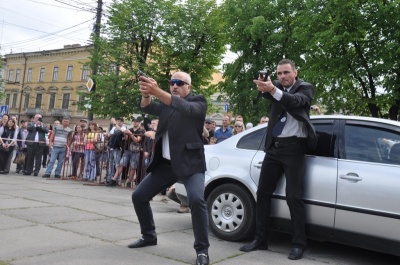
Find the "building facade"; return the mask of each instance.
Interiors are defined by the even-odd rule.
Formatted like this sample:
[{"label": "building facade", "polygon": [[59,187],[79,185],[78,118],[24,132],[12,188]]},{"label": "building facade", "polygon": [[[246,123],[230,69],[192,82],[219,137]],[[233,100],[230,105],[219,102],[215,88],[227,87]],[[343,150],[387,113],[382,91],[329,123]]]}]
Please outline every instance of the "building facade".
[{"label": "building facade", "polygon": [[64,117],[70,117],[73,123],[87,117],[87,112],[79,107],[77,103],[81,101],[83,96],[78,94],[78,92],[89,93],[86,84],[90,75],[89,64],[90,50],[91,46],[83,46],[76,44],[74,45],[65,45],[63,49],[23,53],[8,54],[4,56],[6,63],[4,75],[4,97],[1,105],[9,105],[9,115],[18,115],[20,119],[28,119],[36,114],[40,113],[43,117],[45,123],[53,123],[56,119],[60,120]]},{"label": "building facade", "polygon": [[[74,45],[65,45],[63,49],[22,53],[6,54],[4,58],[2,72],[4,81],[2,85],[4,96],[0,103],[0,105],[8,105],[9,115],[17,115],[20,119],[28,120],[37,113],[41,114],[45,123],[53,124],[54,120],[60,120],[64,117],[71,117],[71,125],[77,124],[80,119],[87,119],[88,112],[79,107],[77,103],[82,101],[83,93],[89,93],[86,85],[91,73],[88,65],[90,60],[90,50],[93,46],[83,46],[76,44]],[[223,115],[229,114],[228,105],[228,100],[226,99],[221,102],[216,99],[222,96],[218,93],[211,97],[211,103],[216,107],[217,113],[208,113],[207,117],[214,119],[220,126]],[[93,119],[105,129],[109,127],[109,120],[96,117]],[[216,84],[222,80],[222,75],[219,71],[212,75],[211,83]]]}]

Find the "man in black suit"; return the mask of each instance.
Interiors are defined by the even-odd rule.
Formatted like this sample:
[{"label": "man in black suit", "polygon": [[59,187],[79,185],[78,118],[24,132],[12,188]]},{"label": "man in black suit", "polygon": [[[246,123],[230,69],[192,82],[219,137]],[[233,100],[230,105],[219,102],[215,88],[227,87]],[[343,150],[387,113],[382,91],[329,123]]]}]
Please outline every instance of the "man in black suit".
[{"label": "man in black suit", "polygon": [[[27,150],[26,165],[24,175],[31,175],[32,171],[34,172],[34,176],[38,176],[40,169],[42,160],[43,150],[46,145],[45,134],[49,132],[46,126],[42,121],[42,116],[39,114],[35,114],[33,121],[29,123],[27,127],[28,133],[26,140]],[[35,167],[33,171],[34,165]]]},{"label": "man in black suit", "polygon": [[[170,94],[160,88],[154,79],[141,76],[139,84],[142,95],[141,106],[144,113],[160,116],[155,138],[155,144],[154,157],[147,170],[148,174],[140,183],[132,195],[132,200],[141,228],[142,238],[130,244],[128,248],[138,248],[157,244],[157,237],[152,212],[149,201],[162,190],[168,188],[177,181],[181,181],[185,186],[192,215],[192,223],[195,239],[194,246],[197,256],[196,264],[201,265],[209,264],[208,247],[209,249],[207,207],[204,198],[204,185],[206,168],[202,135],[207,106],[204,96],[192,94],[190,89],[191,83],[190,75],[184,72],[177,72],[172,75],[170,83]],[[152,101],[151,96],[156,97],[160,101]]]},{"label": "man in black suit", "polygon": [[307,147],[311,149],[315,148],[317,140],[314,128],[309,119],[309,113],[314,91],[313,85],[298,79],[295,65],[291,60],[283,59],[278,64],[277,73],[279,81],[271,82],[270,78],[265,82],[261,80],[254,80],[263,97],[271,101],[271,111],[265,147],[266,154],[261,169],[257,193],[256,222],[256,235],[254,240],[249,244],[243,246],[239,249],[246,252],[261,249],[268,249],[267,243],[270,220],[271,199],[279,179],[284,172],[286,179],[286,200],[289,207],[292,223],[292,248],[288,258],[294,260],[301,259],[306,246],[305,217],[304,205],[302,200],[303,188],[303,181],[305,170],[305,154]]}]

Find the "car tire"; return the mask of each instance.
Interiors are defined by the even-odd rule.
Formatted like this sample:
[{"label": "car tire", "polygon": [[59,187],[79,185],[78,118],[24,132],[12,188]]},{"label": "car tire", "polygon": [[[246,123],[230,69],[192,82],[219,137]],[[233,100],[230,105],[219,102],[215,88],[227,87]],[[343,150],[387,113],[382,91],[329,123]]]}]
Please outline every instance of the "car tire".
[{"label": "car tire", "polygon": [[217,238],[228,241],[240,241],[254,236],[255,226],[255,201],[252,195],[243,187],[236,184],[230,184],[232,183],[219,186],[213,190],[207,198],[207,202],[209,218],[209,223],[210,229]]}]

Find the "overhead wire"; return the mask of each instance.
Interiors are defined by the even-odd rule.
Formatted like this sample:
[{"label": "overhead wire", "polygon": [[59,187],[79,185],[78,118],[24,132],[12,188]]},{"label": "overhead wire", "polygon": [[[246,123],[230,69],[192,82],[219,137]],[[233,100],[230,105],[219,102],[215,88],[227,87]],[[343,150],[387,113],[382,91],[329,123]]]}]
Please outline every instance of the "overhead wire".
[{"label": "overhead wire", "polygon": [[55,5],[54,5],[42,2],[35,0],[25,0],[27,1],[37,3],[44,5],[55,7],[59,8],[72,10],[76,10],[76,8],[71,8]]},{"label": "overhead wire", "polygon": [[[28,47],[32,47],[32,42],[38,41],[49,40],[61,37],[67,38],[66,34],[70,34],[77,31],[70,32],[62,35],[58,34],[71,29],[72,29],[93,20],[93,18],[91,18],[91,19],[61,30],[55,32],[49,33],[41,31],[38,32],[42,32],[47,34],[41,36],[16,42],[6,43],[2,45],[2,48],[19,48],[24,47],[25,44],[30,46]],[[20,26],[18,25],[6,22],[2,22],[8,24],[15,26]],[[26,28],[30,30],[39,31],[22,26],[20,27],[25,28]],[[78,30],[87,30],[86,28],[82,28]]]}]

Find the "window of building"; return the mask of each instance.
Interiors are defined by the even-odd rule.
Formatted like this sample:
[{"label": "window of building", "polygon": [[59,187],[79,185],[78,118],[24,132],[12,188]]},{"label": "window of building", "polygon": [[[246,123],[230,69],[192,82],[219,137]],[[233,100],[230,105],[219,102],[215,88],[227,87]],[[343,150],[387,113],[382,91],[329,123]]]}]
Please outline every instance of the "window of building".
[{"label": "window of building", "polygon": [[17,69],[16,71],[16,75],[15,82],[20,82],[21,73],[21,69]]},{"label": "window of building", "polygon": [[29,93],[25,93],[24,108],[26,108],[24,109],[29,108],[29,104],[30,94]]},{"label": "window of building", "polygon": [[58,66],[55,66],[53,69],[53,75],[52,79],[53,81],[57,81],[58,79],[58,73],[59,69]]},{"label": "window of building", "polygon": [[42,100],[42,95],[43,94],[40,93],[36,94],[36,97],[35,108],[41,108]]},{"label": "window of building", "polygon": [[27,82],[31,82],[32,80],[32,78],[33,68],[29,68],[28,70],[27,77]]},{"label": "window of building", "polygon": [[8,82],[13,82],[13,74],[14,70],[12,69],[10,69],[9,72],[8,78]]},{"label": "window of building", "polygon": [[110,64],[109,67],[109,74],[113,74],[115,71],[115,64]]},{"label": "window of building", "polygon": [[66,80],[68,81],[72,81],[72,77],[73,67],[74,66],[70,65],[67,67],[67,71]]},{"label": "window of building", "polygon": [[79,95],[78,98],[78,105],[77,109],[81,111],[85,108],[82,106],[83,100],[84,99],[82,95]]},{"label": "window of building", "polygon": [[69,105],[70,95],[71,94],[67,93],[63,95],[62,105],[62,109],[69,109]]},{"label": "window of building", "polygon": [[81,80],[87,80],[88,78],[88,65],[83,65],[82,68],[82,73]]},{"label": "window of building", "polygon": [[49,103],[49,107],[50,111],[52,109],[54,109],[55,105],[55,103],[56,93],[51,93],[50,96]]},{"label": "window of building", "polygon": [[10,94],[6,94],[6,98],[5,105],[8,105],[9,107],[10,101]]},{"label": "window of building", "polygon": [[12,106],[10,107],[15,108],[16,108],[17,102],[17,98],[18,94],[16,93],[14,93],[13,96],[12,102]]},{"label": "window of building", "polygon": [[40,67],[39,82],[43,82],[44,80],[45,73],[45,69],[43,66],[41,69]]}]

